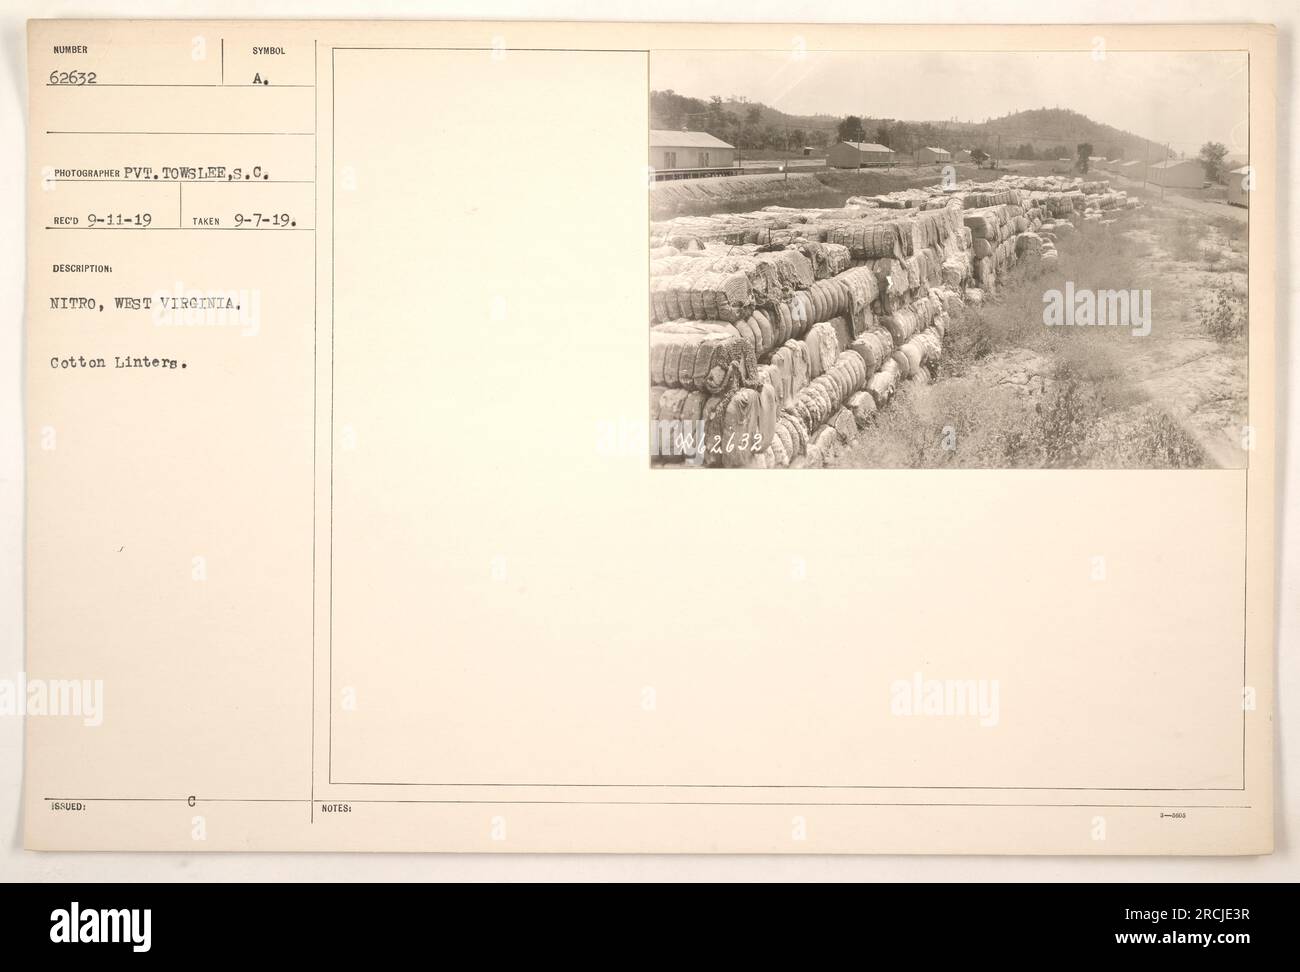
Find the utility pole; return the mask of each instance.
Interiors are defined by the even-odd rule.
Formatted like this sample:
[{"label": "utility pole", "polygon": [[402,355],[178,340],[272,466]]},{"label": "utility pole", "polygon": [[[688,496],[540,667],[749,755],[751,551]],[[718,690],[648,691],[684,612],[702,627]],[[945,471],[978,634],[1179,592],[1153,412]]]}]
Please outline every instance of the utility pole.
[{"label": "utility pole", "polygon": [[[1169,154],[1170,146],[1167,141],[1165,149],[1165,162],[1167,163],[1169,159]],[[1160,197],[1163,202],[1164,188],[1164,183],[1162,178]],[[1161,172],[1167,172],[1167,165],[1166,169]]]}]

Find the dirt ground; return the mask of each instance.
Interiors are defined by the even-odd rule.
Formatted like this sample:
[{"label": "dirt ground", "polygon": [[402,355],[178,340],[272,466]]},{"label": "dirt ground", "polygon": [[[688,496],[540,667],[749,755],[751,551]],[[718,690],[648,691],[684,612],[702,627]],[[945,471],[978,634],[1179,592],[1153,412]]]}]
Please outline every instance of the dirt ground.
[{"label": "dirt ground", "polygon": [[[834,464],[847,467],[1046,466],[1115,468],[1244,467],[1246,460],[1247,355],[1245,309],[1247,255],[1245,225],[1221,206],[1208,212],[1167,200],[1119,217],[1110,225],[1087,224],[1060,239],[1060,269],[1041,275],[1024,266],[1012,271],[995,300],[978,309],[968,309],[946,337],[943,358],[933,384],[909,386]],[[1071,283],[1077,288],[1150,290],[1150,333],[1141,337],[1124,327],[1048,328],[1042,322],[1043,294]]]}]

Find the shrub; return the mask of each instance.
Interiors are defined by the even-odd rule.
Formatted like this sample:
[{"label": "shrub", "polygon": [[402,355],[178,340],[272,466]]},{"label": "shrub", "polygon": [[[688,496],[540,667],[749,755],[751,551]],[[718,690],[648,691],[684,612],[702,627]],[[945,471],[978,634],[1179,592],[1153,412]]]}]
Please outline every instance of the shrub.
[{"label": "shrub", "polygon": [[1203,330],[1216,341],[1225,343],[1238,340],[1245,336],[1247,325],[1247,311],[1245,298],[1231,285],[1223,285],[1210,291],[1202,297],[1198,307],[1199,322]]}]

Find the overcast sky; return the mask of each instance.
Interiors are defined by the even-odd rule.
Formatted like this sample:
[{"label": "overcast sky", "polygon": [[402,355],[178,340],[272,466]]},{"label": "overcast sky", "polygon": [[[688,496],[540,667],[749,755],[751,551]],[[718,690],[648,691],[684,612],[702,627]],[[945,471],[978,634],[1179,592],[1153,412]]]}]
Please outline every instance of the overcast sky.
[{"label": "overcast sky", "polygon": [[1233,155],[1247,152],[1247,61],[1245,53],[1107,53],[1103,60],[1086,53],[882,53],[698,52],[651,54],[651,87],[700,98],[737,95],[795,114],[854,114],[918,121],[982,121],[1016,111],[1037,108],[1070,108],[1095,120],[1159,142],[1169,141],[1173,149],[1193,156],[1205,141],[1222,141]]}]

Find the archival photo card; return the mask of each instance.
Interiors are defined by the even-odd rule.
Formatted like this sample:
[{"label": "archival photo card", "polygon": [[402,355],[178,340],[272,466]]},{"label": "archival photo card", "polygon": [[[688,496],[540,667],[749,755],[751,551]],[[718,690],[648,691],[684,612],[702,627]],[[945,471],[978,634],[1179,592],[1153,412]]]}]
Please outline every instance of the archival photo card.
[{"label": "archival photo card", "polygon": [[25,844],[35,850],[320,850],[599,853],[1262,854],[1272,847],[1276,147],[1275,34],[1266,26],[996,26],[268,21],[32,21],[28,39],[26,494]]}]

